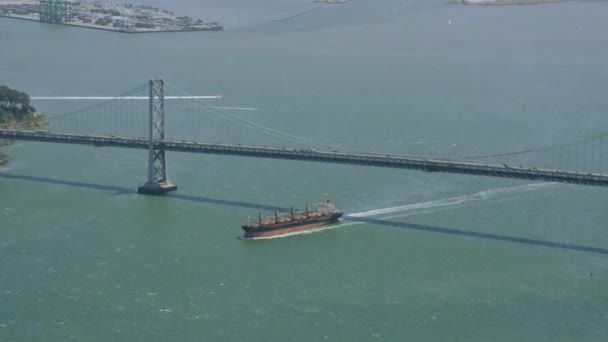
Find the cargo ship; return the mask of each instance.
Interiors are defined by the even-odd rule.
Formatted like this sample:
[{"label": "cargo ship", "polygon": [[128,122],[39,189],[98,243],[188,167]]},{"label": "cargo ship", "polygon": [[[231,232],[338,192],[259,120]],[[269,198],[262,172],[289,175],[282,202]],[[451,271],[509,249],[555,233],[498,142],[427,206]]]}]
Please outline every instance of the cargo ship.
[{"label": "cargo ship", "polygon": [[276,210],[274,216],[264,217],[260,213],[256,221],[247,223],[241,226],[245,232],[243,238],[250,239],[257,238],[270,237],[314,229],[334,223],[344,214],[340,211],[327,199],[325,202],[317,204],[315,210],[311,211],[307,205],[305,210],[301,211],[297,211],[292,208],[289,213],[280,213]]}]

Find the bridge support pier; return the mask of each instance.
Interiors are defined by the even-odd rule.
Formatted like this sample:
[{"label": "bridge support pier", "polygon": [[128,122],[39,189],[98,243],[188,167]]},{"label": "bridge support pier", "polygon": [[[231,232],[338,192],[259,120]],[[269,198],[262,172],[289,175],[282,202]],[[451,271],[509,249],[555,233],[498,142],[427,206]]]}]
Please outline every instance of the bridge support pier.
[{"label": "bridge support pier", "polygon": [[177,186],[168,180],[167,173],[167,166],[165,153],[165,149],[156,141],[165,139],[164,87],[164,81],[161,79],[153,79],[149,81],[149,128],[148,169],[148,178],[145,185],[138,187],[138,193],[152,195],[161,195],[170,191],[176,190]]}]

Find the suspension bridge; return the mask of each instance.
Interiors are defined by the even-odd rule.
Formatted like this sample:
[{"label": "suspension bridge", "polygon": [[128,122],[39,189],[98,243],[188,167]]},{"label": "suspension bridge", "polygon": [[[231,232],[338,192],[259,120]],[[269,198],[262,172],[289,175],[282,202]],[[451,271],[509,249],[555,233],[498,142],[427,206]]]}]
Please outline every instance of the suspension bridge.
[{"label": "suspension bridge", "polygon": [[[236,115],[221,107],[216,107],[203,99],[210,97],[193,96],[159,79],[153,79],[147,83],[117,97],[94,105],[50,118],[52,123],[49,128],[32,130],[0,128],[0,139],[5,139],[139,149],[148,150],[148,176],[145,184],[137,189],[140,194],[161,194],[178,188],[168,179],[166,152],[170,151],[319,162],[419,170],[429,172],[440,172],[558,182],[598,186],[608,186],[608,174],[604,172],[604,164],[608,163],[608,134],[593,137],[583,140],[533,149],[486,155],[435,157],[357,151],[341,148],[284,132]],[[167,139],[165,128],[168,119],[174,119],[172,126],[187,132],[181,139]],[[265,142],[255,144],[250,141],[221,142],[227,135],[242,138],[251,135],[267,138]],[[196,135],[202,132],[190,119],[200,122],[200,113],[206,114],[204,135],[208,141],[197,141]],[[143,109],[134,102],[121,100],[147,99],[147,108]],[[166,96],[167,90],[174,92],[176,96]],[[146,90],[147,96],[134,96]],[[100,128],[112,131],[99,133]],[[179,120],[172,116],[180,112]],[[113,125],[106,124],[113,120],[118,123]]]}]

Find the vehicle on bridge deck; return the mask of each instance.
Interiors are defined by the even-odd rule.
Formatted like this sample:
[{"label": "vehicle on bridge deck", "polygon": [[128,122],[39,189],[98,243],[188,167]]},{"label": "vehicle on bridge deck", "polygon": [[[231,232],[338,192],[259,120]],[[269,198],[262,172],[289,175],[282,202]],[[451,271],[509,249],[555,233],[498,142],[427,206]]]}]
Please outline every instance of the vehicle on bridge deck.
[{"label": "vehicle on bridge deck", "polygon": [[343,213],[327,200],[325,202],[316,204],[316,211],[310,211],[308,204],[304,211],[296,211],[292,208],[289,213],[280,213],[276,210],[274,216],[266,217],[262,217],[261,212],[258,216],[258,219],[254,222],[249,222],[241,226],[245,233],[243,238],[250,239],[279,236],[297,232],[312,230],[337,222]]}]

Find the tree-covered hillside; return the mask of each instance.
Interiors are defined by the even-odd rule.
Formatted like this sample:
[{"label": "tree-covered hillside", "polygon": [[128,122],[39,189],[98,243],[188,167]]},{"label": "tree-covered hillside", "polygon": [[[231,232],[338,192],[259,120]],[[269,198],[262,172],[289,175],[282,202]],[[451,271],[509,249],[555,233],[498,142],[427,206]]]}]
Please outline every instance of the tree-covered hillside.
[{"label": "tree-covered hillside", "polygon": [[28,94],[12,89],[6,86],[0,86],[0,123],[20,122],[34,119],[35,108],[30,105],[30,98]]}]

